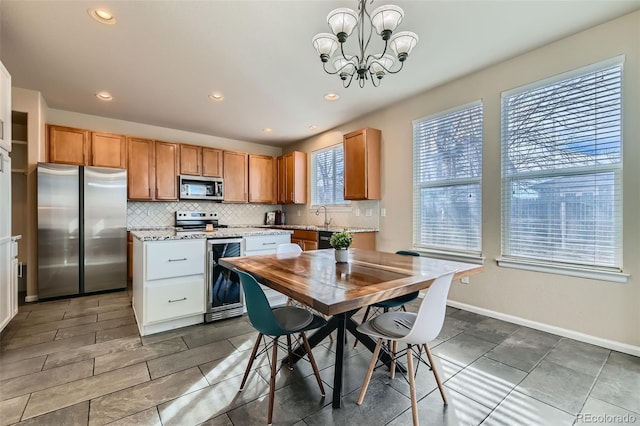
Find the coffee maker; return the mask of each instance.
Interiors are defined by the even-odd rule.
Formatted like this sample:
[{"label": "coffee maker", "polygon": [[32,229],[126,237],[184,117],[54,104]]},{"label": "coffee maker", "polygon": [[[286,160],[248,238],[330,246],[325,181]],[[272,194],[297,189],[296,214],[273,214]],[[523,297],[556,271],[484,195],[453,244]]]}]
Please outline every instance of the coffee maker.
[{"label": "coffee maker", "polygon": [[275,213],[275,225],[284,225],[285,223],[285,214],[284,212],[280,210],[276,210]]}]

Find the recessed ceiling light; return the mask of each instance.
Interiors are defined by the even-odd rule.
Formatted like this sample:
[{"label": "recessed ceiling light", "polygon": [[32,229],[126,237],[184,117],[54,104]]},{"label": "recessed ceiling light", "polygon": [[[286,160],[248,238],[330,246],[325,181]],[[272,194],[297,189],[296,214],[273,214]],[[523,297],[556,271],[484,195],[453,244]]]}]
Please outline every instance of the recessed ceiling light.
[{"label": "recessed ceiling light", "polygon": [[213,92],[213,93],[209,95],[209,98],[215,101],[220,101],[224,100],[224,97],[222,93],[218,92]]},{"label": "recessed ceiling light", "polygon": [[263,131],[263,133],[268,133],[266,134],[272,133],[273,130],[270,128],[264,128]]},{"label": "recessed ceiling light", "polygon": [[329,101],[334,101],[338,100],[340,96],[336,93],[328,93],[324,95],[324,99],[328,100]]},{"label": "recessed ceiling light", "polygon": [[112,96],[109,92],[103,91],[101,92],[95,94],[95,95],[99,100],[106,101],[110,101],[114,98]]},{"label": "recessed ceiling light", "polygon": [[309,129],[312,131],[316,131],[318,128],[319,127],[315,125],[311,125],[310,127],[309,125]]},{"label": "recessed ceiling light", "polygon": [[116,23],[116,19],[107,9],[101,8],[93,8],[88,10],[88,14],[95,20],[101,23],[106,24],[112,25]]}]

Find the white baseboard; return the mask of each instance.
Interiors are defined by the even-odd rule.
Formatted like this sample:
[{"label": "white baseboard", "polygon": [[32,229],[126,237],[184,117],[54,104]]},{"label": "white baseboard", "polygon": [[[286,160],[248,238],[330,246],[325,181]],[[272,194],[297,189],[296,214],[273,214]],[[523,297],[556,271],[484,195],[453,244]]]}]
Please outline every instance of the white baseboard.
[{"label": "white baseboard", "polygon": [[448,300],[446,305],[456,308],[516,324],[557,335],[569,338],[635,356],[640,356],[640,347],[606,339],[601,338],[567,329],[529,320],[515,316],[510,315],[454,301]]},{"label": "white baseboard", "polygon": [[37,302],[38,300],[38,296],[36,295],[32,295],[34,296],[25,296],[25,302],[28,303],[33,302]]}]

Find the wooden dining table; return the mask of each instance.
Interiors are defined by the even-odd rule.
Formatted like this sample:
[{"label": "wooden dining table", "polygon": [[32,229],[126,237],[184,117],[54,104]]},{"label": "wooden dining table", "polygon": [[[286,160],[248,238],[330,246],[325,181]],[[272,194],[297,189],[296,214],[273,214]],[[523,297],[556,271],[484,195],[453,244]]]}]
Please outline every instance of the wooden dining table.
[{"label": "wooden dining table", "polygon": [[[282,293],[330,317],[326,325],[314,332],[308,339],[312,349],[333,332],[337,330],[337,342],[344,342],[347,330],[373,352],[376,342],[368,336],[357,332],[358,323],[351,317],[360,309],[374,303],[428,288],[435,278],[447,272],[455,271],[454,280],[476,274],[484,270],[482,265],[423,257],[407,256],[384,252],[351,248],[349,252],[349,261],[345,263],[336,263],[333,249],[307,251],[297,254],[274,254],[245,257],[219,258],[220,265],[230,269],[236,268],[251,274],[261,283]],[[341,406],[344,350],[344,344],[337,344],[336,349],[332,406],[337,409]],[[305,349],[299,346],[293,354],[294,363],[305,355]],[[388,365],[392,362],[389,353],[381,352],[380,360]]]}]

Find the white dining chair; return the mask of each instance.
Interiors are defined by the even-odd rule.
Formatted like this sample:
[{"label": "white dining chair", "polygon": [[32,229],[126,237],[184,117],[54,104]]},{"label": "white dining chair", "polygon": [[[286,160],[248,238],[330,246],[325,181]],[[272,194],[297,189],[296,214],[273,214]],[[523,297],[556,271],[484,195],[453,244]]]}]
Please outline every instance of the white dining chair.
[{"label": "white dining chair", "polygon": [[284,244],[279,244],[276,249],[276,253],[277,255],[288,254],[298,254],[302,253],[302,249],[298,244],[294,243],[282,243]]},{"label": "white dining chair", "polygon": [[[409,383],[414,426],[418,426],[418,416],[413,359],[413,355],[417,355],[417,360],[427,365],[432,371],[445,405],[447,404],[447,400],[442,383],[436,369],[428,343],[436,338],[441,331],[445,316],[447,297],[455,271],[451,271],[436,278],[429,288],[423,300],[417,313],[407,312],[387,312],[375,317],[357,327],[358,331],[378,339],[370,363],[357,403],[361,405],[364,399],[383,341],[391,341],[391,346],[389,350],[393,359],[390,366],[392,379],[394,377],[398,355],[397,348],[397,343],[405,343],[408,347],[401,351],[400,356],[406,351],[407,359],[407,378]],[[429,362],[422,358],[422,351],[423,347]]]}]

